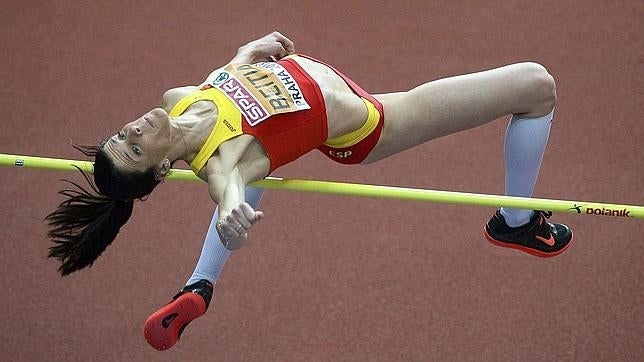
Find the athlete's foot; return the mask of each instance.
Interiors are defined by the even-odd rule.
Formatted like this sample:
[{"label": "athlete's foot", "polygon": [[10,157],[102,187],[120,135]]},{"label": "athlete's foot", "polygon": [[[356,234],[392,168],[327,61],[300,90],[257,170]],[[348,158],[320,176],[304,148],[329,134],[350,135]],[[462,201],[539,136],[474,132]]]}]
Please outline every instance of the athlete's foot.
[{"label": "athlete's foot", "polygon": [[569,227],[563,224],[558,224],[548,223],[545,219],[550,217],[553,213],[542,211],[536,211],[528,223],[519,227],[515,228],[510,227],[506,224],[504,216],[498,210],[486,225],[484,231],[485,237],[493,244],[499,246],[519,250],[540,257],[553,257],[562,253],[568,248],[573,237],[573,233]]},{"label": "athlete's foot", "polygon": [[183,288],[178,294],[174,296],[172,301],[159,309],[148,317],[144,326],[144,337],[150,345],[158,350],[166,350],[173,346],[179,339],[186,326],[192,321],[205,313],[211,300],[213,292],[213,284],[206,280],[201,280]]}]

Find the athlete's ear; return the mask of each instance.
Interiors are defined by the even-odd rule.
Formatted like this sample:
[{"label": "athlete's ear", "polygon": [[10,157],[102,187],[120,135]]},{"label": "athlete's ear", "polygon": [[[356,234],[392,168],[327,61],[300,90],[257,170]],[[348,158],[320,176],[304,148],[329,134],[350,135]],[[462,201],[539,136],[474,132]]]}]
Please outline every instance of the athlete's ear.
[{"label": "athlete's ear", "polygon": [[171,170],[171,165],[170,160],[166,158],[158,167],[156,172],[155,173],[157,180],[163,180],[168,172]]}]

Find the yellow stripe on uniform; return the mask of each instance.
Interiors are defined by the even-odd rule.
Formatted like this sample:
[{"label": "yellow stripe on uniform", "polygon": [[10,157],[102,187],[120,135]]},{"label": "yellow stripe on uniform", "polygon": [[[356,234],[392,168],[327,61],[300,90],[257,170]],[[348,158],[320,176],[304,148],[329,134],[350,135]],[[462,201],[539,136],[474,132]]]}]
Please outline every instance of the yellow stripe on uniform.
[{"label": "yellow stripe on uniform", "polygon": [[231,102],[223,92],[215,88],[209,88],[209,89],[197,91],[179,100],[169,113],[170,117],[177,117],[184,113],[189,106],[199,101],[205,100],[212,101],[217,107],[217,119],[213,130],[197,155],[189,165],[195,174],[198,174],[219,146],[225,141],[233,137],[243,134],[242,129],[242,118],[241,114],[232,101]]},{"label": "yellow stripe on uniform", "polygon": [[367,119],[362,127],[357,130],[350,133],[327,141],[325,144],[330,147],[335,148],[344,148],[352,146],[358,143],[367,137],[377,127],[380,117],[380,113],[372,103],[364,98],[361,98],[367,108],[368,114]]}]

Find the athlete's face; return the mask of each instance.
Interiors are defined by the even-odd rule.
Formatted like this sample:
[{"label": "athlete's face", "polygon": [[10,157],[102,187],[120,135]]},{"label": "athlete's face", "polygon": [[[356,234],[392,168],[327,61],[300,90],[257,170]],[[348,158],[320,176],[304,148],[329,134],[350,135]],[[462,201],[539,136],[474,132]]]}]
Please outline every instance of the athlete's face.
[{"label": "athlete's face", "polygon": [[170,125],[168,115],[163,109],[157,108],[145,114],[136,120],[127,124],[116,134],[111,137],[104,146],[105,150],[112,159],[117,167],[127,170],[143,172],[153,167],[155,172],[161,168],[167,163],[168,150],[170,149]]}]

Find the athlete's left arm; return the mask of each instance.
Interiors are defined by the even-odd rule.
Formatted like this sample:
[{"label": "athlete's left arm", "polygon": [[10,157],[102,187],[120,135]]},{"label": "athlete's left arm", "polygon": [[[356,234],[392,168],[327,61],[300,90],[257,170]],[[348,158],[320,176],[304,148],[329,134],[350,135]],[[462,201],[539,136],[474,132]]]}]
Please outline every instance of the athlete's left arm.
[{"label": "athlete's left arm", "polygon": [[251,229],[253,225],[263,218],[264,214],[260,211],[255,210],[244,200],[245,190],[248,183],[255,181],[258,177],[248,177],[239,165],[237,157],[230,157],[234,152],[227,152],[225,143],[219,147],[219,153],[211,158],[208,162],[206,168],[208,186],[211,197],[218,206],[219,210],[219,217],[216,228],[222,241],[226,247],[231,250],[237,249],[244,245],[248,237],[247,231]]}]

